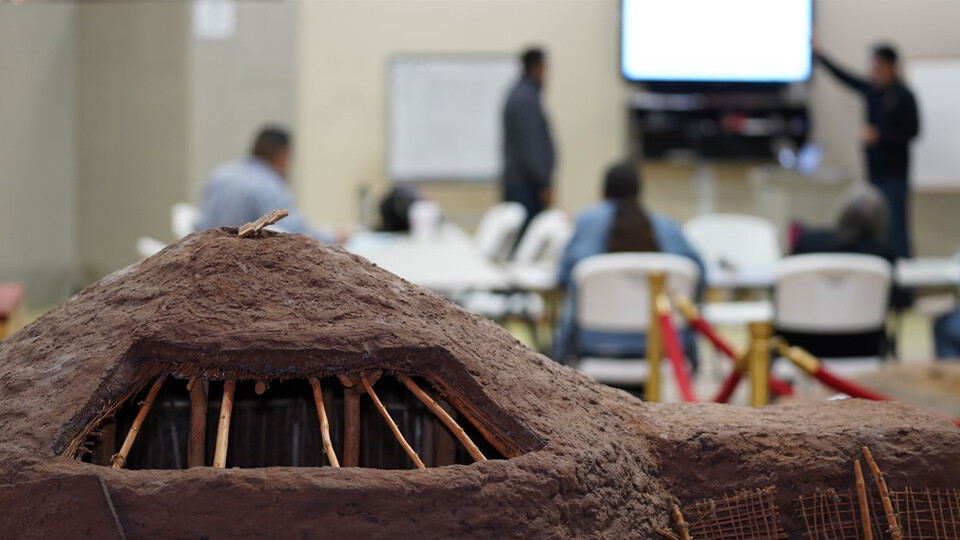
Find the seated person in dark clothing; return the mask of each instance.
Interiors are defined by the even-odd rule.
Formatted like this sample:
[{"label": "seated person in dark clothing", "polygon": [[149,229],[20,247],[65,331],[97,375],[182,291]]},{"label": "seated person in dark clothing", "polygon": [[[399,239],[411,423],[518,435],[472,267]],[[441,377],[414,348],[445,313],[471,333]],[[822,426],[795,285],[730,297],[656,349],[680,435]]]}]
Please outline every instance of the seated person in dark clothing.
[{"label": "seated person in dark clothing", "polygon": [[[878,191],[870,186],[855,187],[841,210],[835,229],[805,228],[793,247],[793,254],[828,253],[847,253],[879,256],[894,265],[897,257],[894,250],[886,241],[887,212],[886,203]],[[816,355],[842,357],[885,355],[889,347],[885,329],[855,334],[821,335],[780,332],[787,341],[804,348]],[[905,293],[893,286],[890,298],[891,307],[902,307],[906,302]]]},{"label": "seated person in dark clothing", "polygon": [[805,228],[793,248],[793,254],[816,253],[856,253],[874,255],[885,259],[894,264],[896,257],[896,253],[886,240],[887,210],[884,200],[877,190],[869,186],[856,187],[842,209],[835,229],[827,229]]}]

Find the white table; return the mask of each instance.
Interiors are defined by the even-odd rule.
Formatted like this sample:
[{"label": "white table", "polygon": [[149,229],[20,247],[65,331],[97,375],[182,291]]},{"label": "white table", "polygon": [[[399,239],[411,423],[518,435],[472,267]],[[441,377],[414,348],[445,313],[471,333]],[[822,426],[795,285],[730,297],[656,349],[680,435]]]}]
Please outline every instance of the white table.
[{"label": "white table", "polygon": [[509,274],[491,262],[480,252],[469,235],[455,225],[445,223],[435,238],[419,239],[407,235],[388,233],[356,233],[344,244],[346,249],[409,281],[444,295],[450,295],[469,290],[484,290],[509,288],[511,282]]},{"label": "white table", "polygon": [[558,286],[558,269],[557,264],[550,262],[537,262],[529,264],[509,263],[505,266],[505,270],[509,275],[512,286],[519,290],[539,292],[552,290]]},{"label": "white table", "polygon": [[895,268],[894,277],[896,283],[902,287],[909,288],[932,287],[953,287],[960,286],[960,260],[952,258],[916,258],[898,260]]}]

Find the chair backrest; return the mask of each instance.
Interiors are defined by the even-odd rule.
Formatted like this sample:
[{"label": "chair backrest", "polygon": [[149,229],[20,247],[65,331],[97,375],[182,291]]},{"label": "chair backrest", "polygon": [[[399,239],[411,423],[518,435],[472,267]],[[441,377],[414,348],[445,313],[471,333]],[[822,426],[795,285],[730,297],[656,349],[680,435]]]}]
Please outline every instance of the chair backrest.
[{"label": "chair backrest", "polygon": [[787,257],[779,263],[774,298],[775,313],[774,322],[778,328],[790,331],[829,334],[839,334],[865,332],[879,329],[885,326],[892,276],[891,264],[879,257],[859,254],[810,254]]},{"label": "chair backrest", "polygon": [[573,227],[563,210],[554,209],[542,212],[533,218],[527,228],[519,242],[513,258],[515,262],[523,264],[531,264],[543,260],[558,261],[572,233]]},{"label": "chair backrest", "polygon": [[198,231],[201,217],[201,211],[197,206],[190,204],[181,202],[173,205],[171,209],[171,226],[173,234],[179,239]]},{"label": "chair backrest", "polygon": [[483,254],[494,261],[503,261],[508,257],[513,248],[526,217],[526,210],[521,204],[514,202],[504,202],[496,205],[486,211],[475,233],[475,240],[478,247]]},{"label": "chair backrest", "polygon": [[685,223],[683,230],[684,234],[708,265],[715,266],[724,266],[730,263],[734,266],[760,264],[773,264],[782,257],[776,226],[768,220],[756,216],[736,214],[705,214],[694,218]]},{"label": "chair backrest", "polygon": [[573,278],[577,288],[577,321],[580,328],[599,331],[634,333],[643,332],[649,327],[651,310],[648,280],[650,274],[661,272],[666,275],[666,290],[671,296],[682,295],[688,298],[693,298],[699,277],[699,267],[690,259],[678,255],[661,253],[614,253],[594,256],[583,260],[573,268]]}]

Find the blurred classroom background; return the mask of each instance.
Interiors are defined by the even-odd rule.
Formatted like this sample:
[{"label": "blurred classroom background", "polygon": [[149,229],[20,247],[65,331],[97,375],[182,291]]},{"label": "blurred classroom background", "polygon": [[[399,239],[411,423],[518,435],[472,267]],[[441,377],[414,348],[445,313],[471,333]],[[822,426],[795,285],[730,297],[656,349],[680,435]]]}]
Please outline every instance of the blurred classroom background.
[{"label": "blurred classroom background", "polygon": [[[285,126],[294,137],[290,186],[299,209],[311,223],[345,242],[378,226],[378,204],[395,185],[407,185],[441,209],[444,222],[456,226],[460,240],[471,238],[487,212],[502,200],[499,176],[462,170],[418,176],[418,165],[430,171],[430,149],[416,146],[417,127],[396,114],[417,114],[432,83],[442,92],[461,83],[465,98],[448,106],[465,108],[460,124],[482,126],[468,99],[483,100],[482,88],[471,86],[471,62],[487,59],[497,66],[517,69],[517,56],[528,46],[542,47],[550,69],[542,97],[559,157],[553,177],[553,204],[572,224],[578,212],[600,200],[603,175],[609,165],[630,158],[640,164],[644,205],[682,224],[702,214],[758,215],[774,225],[783,256],[790,252],[791,224],[832,227],[848,188],[868,179],[860,135],[864,120],[864,102],[815,64],[809,79],[785,84],[775,92],[722,91],[719,106],[702,92],[658,88],[625,79],[622,64],[622,0],[199,0],[191,1],[0,2],[0,281],[23,285],[9,294],[10,327],[41,314],[92,282],[145,256],[143,238],[162,245],[179,240],[171,215],[178,202],[199,207],[205,184],[216,165],[244,157],[257,130],[266,124]],[[868,71],[871,48],[879,42],[896,43],[907,84],[918,94],[922,135],[913,145],[914,174],[937,148],[952,147],[960,155],[960,140],[938,141],[931,151],[924,96],[938,92],[910,80],[911,67],[934,60],[960,65],[958,0],[820,0],[813,2],[812,24],[816,42],[834,60],[864,75]],[[960,261],[951,262],[960,247],[960,170],[952,169],[953,178],[914,177],[909,206],[913,257],[925,265],[904,270],[941,276],[909,287],[916,298],[911,308],[889,315],[896,338],[890,357],[919,365],[934,365],[933,320],[950,309],[960,278]],[[534,327],[497,315],[522,340],[548,352],[559,300],[542,293]],[[771,284],[759,287],[709,287],[704,300],[771,302]],[[704,393],[714,390],[725,372],[707,343],[699,343],[701,364],[696,376]],[[467,288],[500,295],[493,299],[454,290],[453,299],[504,311],[503,298],[523,288],[515,284]],[[768,126],[791,119],[790,110],[800,111],[803,135],[792,137]],[[746,322],[722,325],[723,335],[740,347],[747,343]],[[351,240],[375,262],[382,236]],[[689,125],[678,112],[707,108],[710,114]],[[709,140],[733,122],[733,142]],[[776,114],[758,113],[766,97],[774,95]],[[752,126],[758,129],[759,145],[742,143]],[[509,257],[491,256],[495,268],[510,268]],[[806,170],[793,163],[802,154],[812,161]],[[499,101],[491,125],[499,127]],[[422,134],[429,144],[438,131]]]}]

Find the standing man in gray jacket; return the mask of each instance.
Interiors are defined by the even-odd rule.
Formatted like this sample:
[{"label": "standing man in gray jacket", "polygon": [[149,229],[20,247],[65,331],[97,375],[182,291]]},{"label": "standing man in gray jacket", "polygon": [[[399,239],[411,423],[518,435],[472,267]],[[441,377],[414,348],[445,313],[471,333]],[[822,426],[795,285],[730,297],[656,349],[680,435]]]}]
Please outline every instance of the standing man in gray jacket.
[{"label": "standing man in gray jacket", "polygon": [[527,209],[527,216],[524,228],[534,216],[552,203],[552,180],[556,159],[556,155],[549,124],[542,108],[541,94],[546,72],[546,59],[543,50],[533,48],[522,53],[523,75],[507,96],[503,114],[503,134],[504,168],[502,180],[503,199],[520,203]]}]

